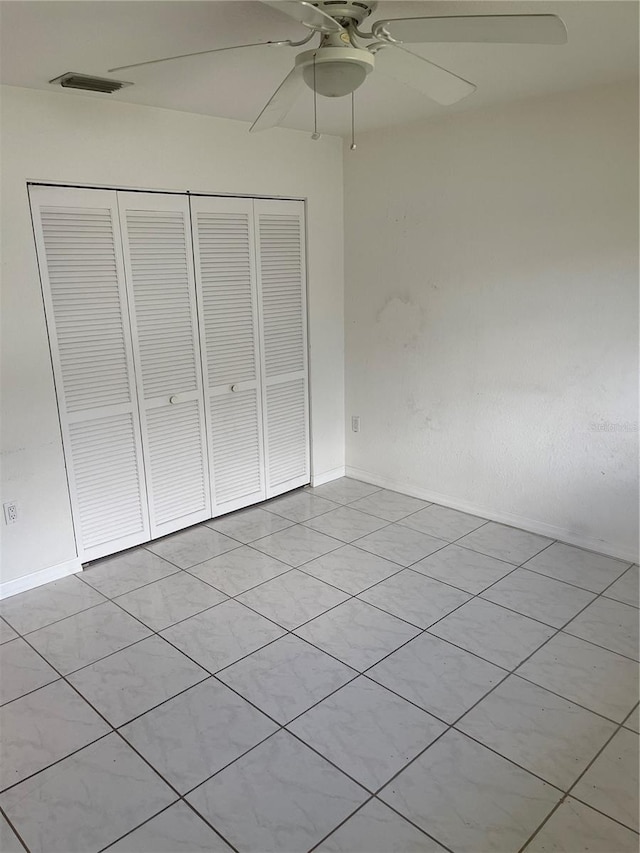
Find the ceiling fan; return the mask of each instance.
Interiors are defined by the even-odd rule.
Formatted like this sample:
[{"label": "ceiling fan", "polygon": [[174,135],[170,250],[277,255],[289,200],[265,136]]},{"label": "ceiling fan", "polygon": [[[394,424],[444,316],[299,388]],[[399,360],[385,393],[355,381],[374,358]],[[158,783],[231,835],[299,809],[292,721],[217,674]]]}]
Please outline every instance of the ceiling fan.
[{"label": "ceiling fan", "polygon": [[413,88],[442,105],[453,104],[475,91],[474,84],[408,50],[404,45],[438,42],[541,44],[564,44],[567,40],[566,27],[559,16],[548,14],[469,15],[404,18],[377,20],[366,33],[360,29],[363,22],[376,9],[377,3],[364,0],[262,0],[266,4],[294,19],[312,31],[301,41],[281,40],[225,47],[157,59],[109,69],[114,72],[198,55],[270,45],[274,46],[301,47],[319,35],[319,45],[296,55],[294,66],[271,97],[249,129],[255,132],[279,125],[293,106],[305,83],[317,94],[328,97],[341,97],[353,93],[375,67],[381,72]]}]

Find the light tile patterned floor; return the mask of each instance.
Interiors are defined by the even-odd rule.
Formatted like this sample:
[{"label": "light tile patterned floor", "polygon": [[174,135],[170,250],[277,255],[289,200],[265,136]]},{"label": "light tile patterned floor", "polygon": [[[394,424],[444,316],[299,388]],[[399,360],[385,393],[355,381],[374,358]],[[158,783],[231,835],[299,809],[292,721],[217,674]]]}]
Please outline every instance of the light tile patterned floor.
[{"label": "light tile patterned floor", "polygon": [[345,477],[314,489],[304,489],[95,563],[81,573],[0,602],[0,850],[7,853],[91,853],[107,849],[119,853],[305,853],[312,850],[328,853],[638,853],[638,567]]}]

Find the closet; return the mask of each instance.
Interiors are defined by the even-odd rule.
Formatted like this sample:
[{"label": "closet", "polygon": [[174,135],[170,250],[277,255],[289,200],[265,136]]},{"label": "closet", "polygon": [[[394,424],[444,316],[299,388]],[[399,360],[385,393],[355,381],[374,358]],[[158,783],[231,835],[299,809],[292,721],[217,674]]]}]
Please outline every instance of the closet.
[{"label": "closet", "polygon": [[309,433],[304,222],[304,202],[31,185],[29,191],[78,552],[83,561],[95,559],[274,496],[309,482]]}]

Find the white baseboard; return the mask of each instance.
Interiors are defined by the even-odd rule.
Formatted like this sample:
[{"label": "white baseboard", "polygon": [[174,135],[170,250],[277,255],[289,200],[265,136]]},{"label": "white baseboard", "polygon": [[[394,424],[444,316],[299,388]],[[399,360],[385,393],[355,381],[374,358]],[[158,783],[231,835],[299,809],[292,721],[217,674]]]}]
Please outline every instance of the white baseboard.
[{"label": "white baseboard", "polygon": [[0,600],[9,597],[72,574],[82,571],[82,564],[78,558],[38,571],[23,576],[10,581],[0,583]]},{"label": "white baseboard", "polygon": [[343,466],[315,475],[317,474],[312,475],[311,482],[312,487],[316,487],[345,476],[345,467]]},{"label": "white baseboard", "polygon": [[499,511],[463,501],[417,486],[382,476],[360,469],[346,466],[346,476],[368,483],[393,490],[434,503],[534,533],[569,544],[632,563],[638,562],[638,554],[618,545],[601,539],[590,537],[550,524],[512,513]]}]

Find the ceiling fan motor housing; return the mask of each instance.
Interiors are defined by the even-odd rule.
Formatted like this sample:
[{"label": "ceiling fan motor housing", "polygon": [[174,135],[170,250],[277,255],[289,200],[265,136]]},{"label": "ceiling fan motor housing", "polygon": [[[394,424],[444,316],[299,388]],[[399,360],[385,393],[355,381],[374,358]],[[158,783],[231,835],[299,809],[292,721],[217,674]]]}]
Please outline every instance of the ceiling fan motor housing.
[{"label": "ceiling fan motor housing", "polygon": [[354,47],[351,43],[347,33],[342,33],[335,36],[324,37],[329,44],[316,49],[302,52],[296,58],[296,66],[301,67],[304,81],[311,89],[324,96],[334,98],[350,94],[362,84],[375,65],[374,55],[365,49]]}]

